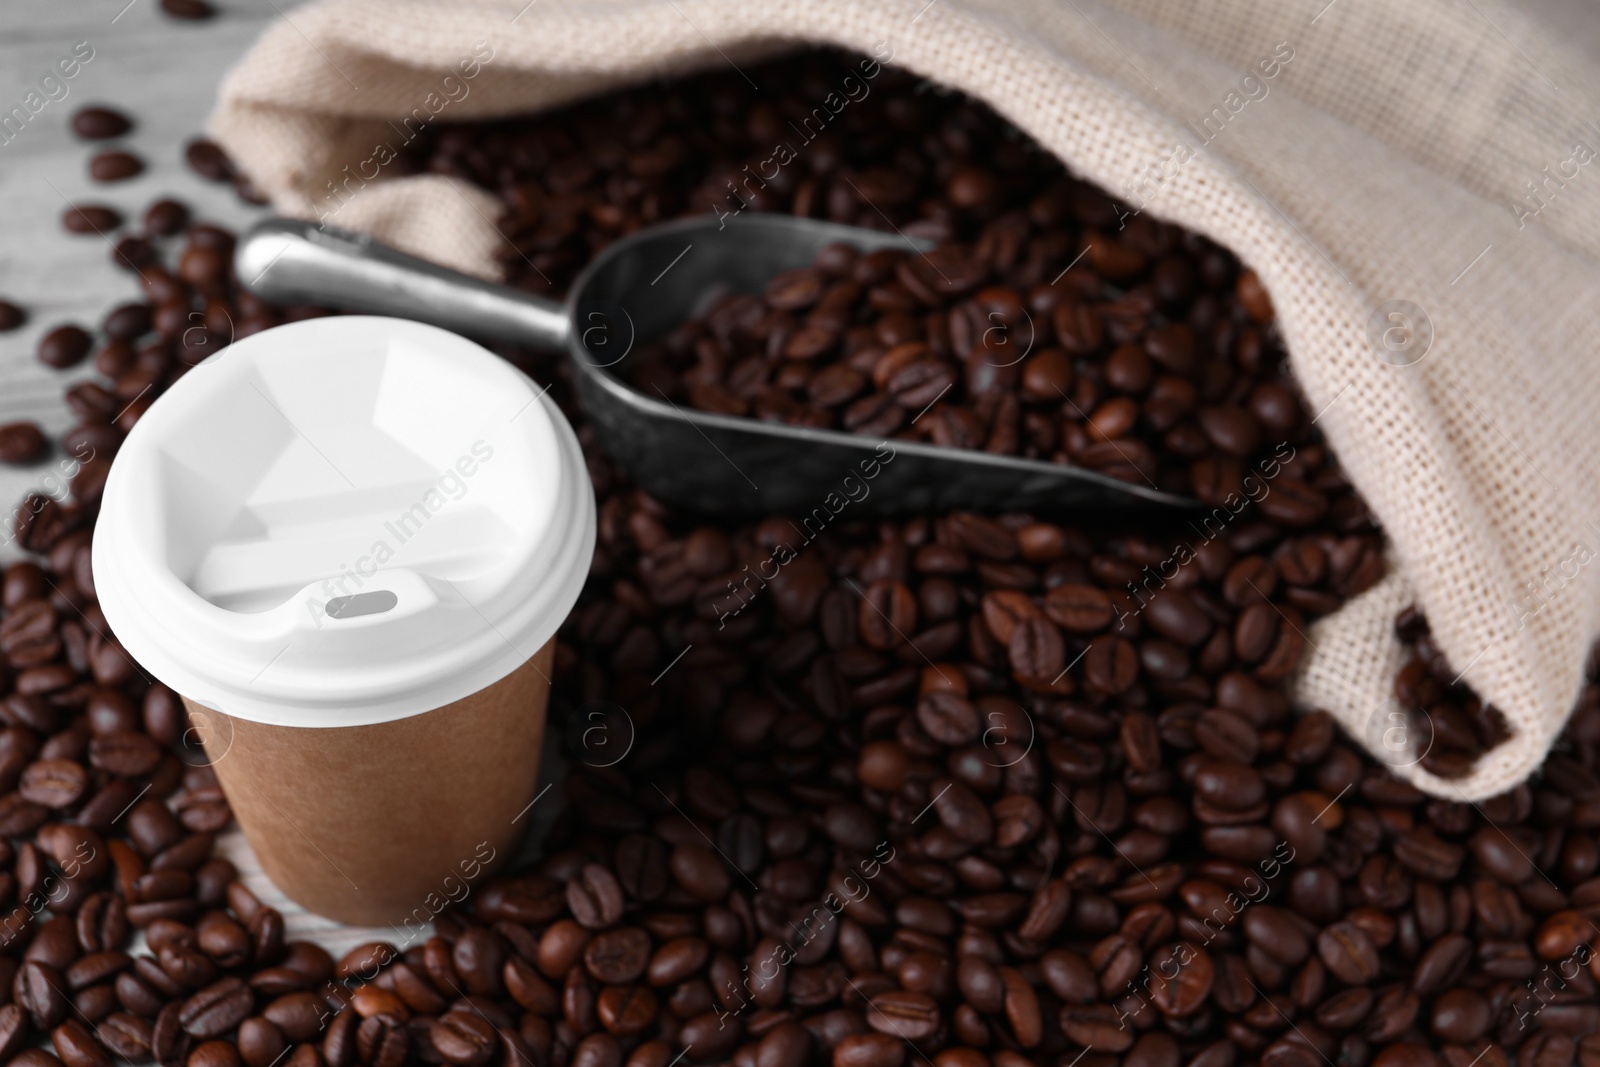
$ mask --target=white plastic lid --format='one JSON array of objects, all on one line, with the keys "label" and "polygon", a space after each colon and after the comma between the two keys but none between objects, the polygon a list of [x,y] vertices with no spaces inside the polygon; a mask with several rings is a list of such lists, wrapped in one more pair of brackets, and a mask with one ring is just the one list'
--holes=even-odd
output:
[{"label": "white plastic lid", "polygon": [[239,341],[189,372],[151,406],[124,442],[107,480],[92,549],[96,591],[107,621],[133,658],[178,693],[232,715],[279,726],[326,727],[371,724],[431,710],[490,685],[520,666],[554,634],[576,600],[589,568],[595,536],[595,501],[577,439],[556,405],[519,371],[466,338],[399,318],[325,317],[277,327]]}]

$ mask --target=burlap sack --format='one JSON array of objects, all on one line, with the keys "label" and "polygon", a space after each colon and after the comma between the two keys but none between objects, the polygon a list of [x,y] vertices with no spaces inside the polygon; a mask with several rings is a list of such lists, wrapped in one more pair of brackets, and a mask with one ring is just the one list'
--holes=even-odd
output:
[{"label": "burlap sack", "polygon": [[[879,56],[984,99],[1083,175],[1147,211],[1210,235],[1256,269],[1274,298],[1293,365],[1311,410],[1391,538],[1391,576],[1308,633],[1315,650],[1297,686],[1302,702],[1327,709],[1417,786],[1444,797],[1479,799],[1509,788],[1538,766],[1575,700],[1600,607],[1600,506],[1600,377],[1589,366],[1599,332],[1594,264],[1600,249],[1600,173],[1587,172],[1600,141],[1600,80],[1520,14],[1492,0],[1170,1],[1153,0],[612,0],[606,3],[506,0],[326,0],[288,11],[226,80],[211,130],[280,211],[315,218],[337,207],[337,221],[462,270],[493,276],[497,204],[487,194],[434,177],[385,180],[374,147],[403,137],[419,105],[446,122],[525,112],[660,75],[748,63],[802,42],[828,43]],[[1396,610],[1420,602],[1443,649],[1476,691],[1503,710],[1516,734],[1461,781],[1439,780],[1383,744],[1393,677],[1403,654],[1391,632]]]}]

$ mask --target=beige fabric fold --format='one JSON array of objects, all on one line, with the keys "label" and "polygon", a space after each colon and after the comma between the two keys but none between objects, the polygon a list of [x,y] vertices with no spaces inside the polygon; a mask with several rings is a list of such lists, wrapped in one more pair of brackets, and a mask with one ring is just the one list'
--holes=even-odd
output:
[{"label": "beige fabric fold", "polygon": [[[1580,690],[1586,653],[1600,626],[1600,378],[1592,363],[1599,335],[1600,177],[1599,78],[1528,18],[1493,1],[1217,0],[790,0],[614,0],[586,4],[541,0],[326,0],[288,11],[225,81],[210,129],[280,211],[362,230],[450,266],[493,278],[500,247],[492,197],[436,176],[398,177],[376,157],[379,144],[403,145],[416,109],[442,123],[544,109],[616,86],[717,66],[738,66],[810,41],[878,56],[984,99],[1082,175],[1155,215],[1197,230],[1235,250],[1268,285],[1306,402],[1390,537],[1390,577],[1314,627],[1296,698],[1331,711],[1382,759],[1430,794],[1476,800],[1508,789],[1538,767]],[[1396,746],[1385,729],[1400,650],[1391,628],[1396,610],[1420,603],[1442,648],[1477,692],[1503,710],[1515,734],[1460,781],[1444,782],[1419,768],[1414,741]]]}]

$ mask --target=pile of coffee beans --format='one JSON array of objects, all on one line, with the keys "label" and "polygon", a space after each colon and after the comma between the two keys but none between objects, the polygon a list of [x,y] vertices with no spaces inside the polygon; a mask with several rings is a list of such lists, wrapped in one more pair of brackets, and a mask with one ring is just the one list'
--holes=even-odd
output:
[{"label": "pile of coffee beans", "polygon": [[[533,965],[560,980],[553,944],[638,926],[652,937],[644,976],[620,981],[575,963],[564,985],[648,989],[676,1039],[644,1051],[603,1017],[596,1037],[563,1000],[574,1062],[661,1066],[679,1052],[743,1064],[1071,1063],[1154,1065],[1508,1063],[1569,1063],[1600,1020],[1590,955],[1600,909],[1594,831],[1600,827],[1600,690],[1592,686],[1540,781],[1480,805],[1429,799],[1359,752],[1323,713],[1291,715],[1280,683],[1300,651],[1298,629],[1282,624],[1264,657],[1243,620],[1291,610],[1281,591],[1257,600],[1244,578],[1260,566],[1244,545],[1219,540],[1185,571],[1189,583],[1118,619],[1117,577],[1161,551],[1142,537],[1099,538],[1022,515],[843,525],[807,545],[782,518],[730,531],[678,521],[639,493],[605,501],[596,573],[611,589],[580,608],[566,634],[556,679],[575,761],[568,819],[539,878],[508,884],[534,896],[566,887],[566,912],[552,905]],[[682,936],[705,943],[685,985],[658,982],[656,959],[676,960]],[[611,878],[622,888],[616,917],[591,921],[585,889]],[[657,925],[694,902],[694,925]]]},{"label": "pile of coffee beans", "polygon": [[[551,736],[569,746],[565,801],[538,869],[480,884],[424,938],[367,944],[341,958],[284,937],[282,916],[250,895],[212,845],[232,817],[213,774],[186,742],[182,705],[125,656],[96,605],[88,542],[108,462],[154,395],[220,344],[320,309],[267,307],[241,291],[229,268],[232,236],[160,200],[118,247],[146,299],[111,311],[97,330],[51,347],[65,365],[92,355],[98,377],[67,392],[81,423],[59,443],[78,462],[69,497],[30,496],[10,524],[31,559],[4,570],[0,600],[0,908],[0,1063],[97,1067],[119,1059],[196,1067],[401,1067],[669,1067],[680,1062],[765,1067],[1235,1067],[1417,1067],[1600,1063],[1600,966],[1592,961],[1600,907],[1600,683],[1591,685],[1540,776],[1481,805],[1425,797],[1342,737],[1326,713],[1293,714],[1284,687],[1305,653],[1305,626],[1379,579],[1379,534],[1290,392],[1275,423],[1249,400],[1266,382],[1231,344],[1206,343],[1231,380],[1205,400],[1241,403],[1285,449],[1257,479],[1271,491],[1183,528],[1077,529],[1038,516],[957,514],[802,531],[784,517],[707,527],[640,492],[602,454],[557,360],[505,350],[551,387],[579,431],[600,504],[598,545],[584,595],[558,640]],[[811,92],[859,61],[821,54],[751,68],[759,84],[795,88],[757,96],[732,73],[622,93],[536,119],[430,133],[408,165],[475,179],[506,197],[519,280],[556,291],[606,242],[643,223],[698,209]],[[1046,160],[979,105],[882,69],[860,111],[830,132],[834,157],[752,206],[870,222],[849,186],[873,193],[895,223],[943,241],[980,242],[991,219],[945,209],[950,160],[985,159],[1000,183],[995,219],[1014,203],[1011,159]],[[1206,280],[1199,285],[1242,336],[1248,288]],[[1162,433],[1147,440],[1157,472],[1189,470]],[[1115,352],[1073,365],[1073,383],[1103,379]],[[219,180],[239,180],[213,145],[194,152]]]},{"label": "pile of coffee beans", "polygon": [[[863,255],[843,243],[825,248],[812,267],[783,273],[758,294],[730,295],[659,343],[641,349],[631,371],[636,385],[709,412],[1075,464],[1131,482],[1220,503],[1299,428],[1304,413],[1287,375],[1269,301],[1255,276],[1214,244],[1139,215],[1123,224],[1104,198],[1058,173],[1021,211],[985,202],[986,221],[973,244],[947,242],[925,253],[883,250]],[[1279,503],[1311,508],[1315,489],[1278,485]],[[995,176],[967,162],[957,174],[999,195]]]},{"label": "pile of coffee beans", "polygon": [[1407,662],[1395,679],[1394,694],[1398,706],[1408,718],[1407,730],[1418,735],[1422,767],[1442,777],[1453,778],[1464,776],[1483,753],[1510,738],[1510,728],[1499,708],[1486,704],[1467,686],[1432,639],[1426,619],[1414,606],[1399,613],[1395,625],[1396,634],[1411,652]]},{"label": "pile of coffee beans", "polygon": [[[399,173],[435,173],[470,180],[501,196],[507,208],[498,225],[509,241],[501,256],[509,280],[532,291],[558,293],[603,246],[644,226],[688,213],[735,217],[747,211],[780,212],[861,226],[939,242],[979,243],[1029,283],[1053,279],[1084,247],[1067,244],[1086,226],[1112,235],[1087,253],[1096,270],[1139,289],[1132,312],[1156,294],[1137,280],[1147,274],[1145,258],[1167,239],[1100,191],[1069,178],[1056,160],[982,104],[873,61],[823,53],[811,53],[763,66],[760,93],[733,70],[616,92],[544,114],[492,123],[426,128],[391,166]],[[1187,276],[1179,263],[1157,267],[1162,294],[1184,292],[1215,281]],[[823,118],[816,113],[820,101],[853,85],[850,102]],[[1020,245],[1035,226],[1054,228],[1056,242],[1036,241],[1022,257]],[[1238,270],[1226,256],[1209,269]]]},{"label": "pile of coffee beans", "polygon": [[[1254,275],[1216,244],[1134,212],[1067,174],[1061,164],[969,97],[925,89],[904,72],[821,57],[770,68],[790,93],[755,99],[738,75],[709,77],[667,96],[653,90],[622,93],[546,116],[483,128],[453,127],[410,153],[406,167],[468,178],[500,193],[507,201],[505,266],[512,279],[535,291],[559,290],[595,251],[617,237],[682,211],[734,217],[746,210],[780,211],[940,241],[927,254],[850,256],[831,248],[815,268],[778,278],[762,297],[734,296],[714,314],[628,361],[635,381],[706,410],[1053,460],[1221,503],[1301,418],[1266,294]],[[813,104],[846,83],[871,85],[871,94],[846,106],[818,133]]]}]

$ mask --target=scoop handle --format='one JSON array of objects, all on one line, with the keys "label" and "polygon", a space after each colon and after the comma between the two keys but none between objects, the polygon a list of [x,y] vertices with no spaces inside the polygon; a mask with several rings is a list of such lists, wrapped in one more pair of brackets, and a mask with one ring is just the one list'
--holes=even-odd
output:
[{"label": "scoop handle", "polygon": [[235,272],[241,284],[254,295],[276,303],[307,303],[423,321],[478,338],[506,341],[550,352],[564,349],[568,335],[568,314],[561,304],[459,273],[387,247],[365,235],[286,218],[269,218],[253,226],[240,240],[235,251]]}]

